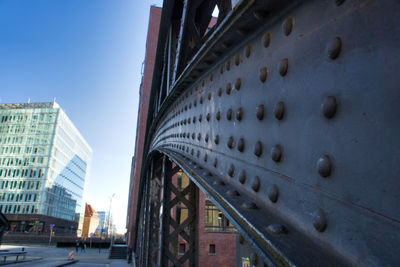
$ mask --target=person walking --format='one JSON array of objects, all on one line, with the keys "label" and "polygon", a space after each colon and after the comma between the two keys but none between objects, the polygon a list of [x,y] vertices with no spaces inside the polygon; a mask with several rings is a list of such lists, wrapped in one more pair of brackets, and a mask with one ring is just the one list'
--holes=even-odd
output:
[{"label": "person walking", "polygon": [[83,239],[80,243],[81,248],[81,252],[84,252],[85,250],[84,242]]},{"label": "person walking", "polygon": [[76,252],[78,252],[78,250],[80,243],[79,245],[79,241],[77,238],[76,243]]}]

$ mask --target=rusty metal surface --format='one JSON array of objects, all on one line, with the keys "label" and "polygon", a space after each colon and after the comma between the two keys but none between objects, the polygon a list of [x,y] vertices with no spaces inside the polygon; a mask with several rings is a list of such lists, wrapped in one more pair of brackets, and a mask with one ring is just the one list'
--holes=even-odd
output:
[{"label": "rusty metal surface", "polygon": [[[223,20],[171,83],[168,94],[153,103],[154,119],[149,123],[147,145],[148,153],[159,151],[178,164],[202,190],[206,192],[242,233],[244,244],[250,245],[254,252],[246,248],[239,253],[256,253],[257,265],[299,265],[310,266],[333,265],[395,265],[400,259],[400,183],[398,179],[400,172],[400,126],[400,94],[397,71],[400,67],[400,30],[399,25],[400,3],[394,0],[298,1],[249,1],[240,2]],[[156,95],[158,86],[166,86],[153,81]]]}]

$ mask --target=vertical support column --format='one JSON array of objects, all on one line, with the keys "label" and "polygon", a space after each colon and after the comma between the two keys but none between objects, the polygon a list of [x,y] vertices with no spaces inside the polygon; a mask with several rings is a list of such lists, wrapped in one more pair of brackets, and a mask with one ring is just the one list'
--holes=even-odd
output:
[{"label": "vertical support column", "polygon": [[164,256],[163,249],[163,245],[164,239],[165,233],[164,235],[165,221],[166,208],[165,201],[166,197],[165,196],[166,190],[165,186],[166,182],[165,167],[166,157],[164,154],[162,158],[161,173],[161,186],[160,207],[160,214],[159,218],[160,223],[159,240],[159,245],[158,252],[159,250],[158,261],[158,266],[160,266],[163,261],[163,254]]}]

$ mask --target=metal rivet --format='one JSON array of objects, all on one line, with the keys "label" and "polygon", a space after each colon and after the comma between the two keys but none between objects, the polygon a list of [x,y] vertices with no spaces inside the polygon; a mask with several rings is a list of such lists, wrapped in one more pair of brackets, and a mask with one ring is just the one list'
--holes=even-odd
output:
[{"label": "metal rivet", "polygon": [[228,83],[226,87],[226,92],[229,96],[232,90],[232,86],[231,83]]},{"label": "metal rivet", "polygon": [[264,110],[265,112],[264,104],[263,106],[262,104],[257,107],[256,115],[259,120],[262,120],[264,117]]},{"label": "metal rivet", "polygon": [[209,138],[208,134],[206,134],[205,138],[205,142],[208,142]]},{"label": "metal rivet", "polygon": [[216,135],[214,139],[215,144],[217,144],[218,146],[219,142],[219,135]]},{"label": "metal rivet", "polygon": [[327,225],[327,219],[324,211],[320,209],[318,209],[312,214],[313,220],[312,219],[313,225],[314,227],[317,231],[322,232],[326,229]]},{"label": "metal rivet", "polygon": [[228,175],[231,177],[235,176],[234,175],[235,168],[233,164],[232,163],[228,169]]},{"label": "metal rivet", "polygon": [[241,108],[239,108],[236,113],[236,119],[239,121],[241,121],[243,117],[243,109]]},{"label": "metal rivet", "polygon": [[222,95],[223,88],[222,90],[221,86],[218,90],[218,96],[221,97]]},{"label": "metal rivet", "polygon": [[263,39],[263,44],[265,48],[269,47],[271,39],[271,34],[272,33],[268,32],[264,34]]},{"label": "metal rivet", "polygon": [[231,189],[227,191],[226,190],[226,195],[233,197],[235,196],[239,196],[239,195],[238,191]]},{"label": "metal rivet", "polygon": [[246,201],[248,202],[244,202],[241,206],[242,208],[247,209],[256,209],[258,208],[256,204],[253,202],[252,202]]},{"label": "metal rivet", "polygon": [[345,1],[346,0],[336,0],[334,1],[337,6],[338,6],[342,5]]},{"label": "metal rivet", "polygon": [[260,157],[262,154],[262,143],[259,141],[258,141],[255,146],[254,150],[254,154],[258,157]]},{"label": "metal rivet", "polygon": [[230,136],[227,143],[228,148],[232,149],[234,146],[234,140],[232,136]]},{"label": "metal rivet", "polygon": [[216,169],[217,168],[218,162],[217,158],[215,158],[213,165]]},{"label": "metal rivet", "polygon": [[291,32],[293,27],[294,20],[293,18],[289,18],[285,20],[282,25],[282,28],[284,35],[288,36]]},{"label": "metal rivet", "polygon": [[263,83],[267,80],[268,72],[268,71],[267,67],[264,67],[260,69],[260,73],[259,77],[261,82]]},{"label": "metal rivet", "polygon": [[251,54],[251,46],[249,45],[246,46],[245,54],[247,58],[249,58]]},{"label": "metal rivet", "polygon": [[238,142],[238,143],[237,147],[238,151],[243,152],[244,150],[245,145],[244,140],[243,138],[240,138]]},{"label": "metal rivet", "polygon": [[339,55],[341,50],[342,44],[341,38],[339,37],[335,37],[329,42],[326,48],[326,52],[329,58],[333,60],[334,59],[336,59]]},{"label": "metal rivet", "polygon": [[278,189],[276,185],[271,185],[268,189],[268,197],[270,200],[270,201],[274,203],[277,202],[279,194],[279,193]]},{"label": "metal rivet", "polygon": [[226,70],[229,71],[231,67],[231,62],[229,59],[226,64]]},{"label": "metal rivet", "polygon": [[232,109],[228,109],[227,113],[226,117],[227,115],[227,120],[229,120],[229,122],[232,118],[232,113],[233,115]]},{"label": "metal rivet", "polygon": [[321,111],[324,116],[329,119],[333,117],[335,115],[337,108],[337,102],[335,97],[333,96],[328,96],[324,98],[321,105]]},{"label": "metal rivet", "polygon": [[206,120],[209,121],[210,121],[211,116],[209,112],[206,116]]},{"label": "metal rivet", "polygon": [[260,187],[260,180],[258,176],[256,176],[253,180],[251,187],[255,192],[258,192]]},{"label": "metal rivet", "polygon": [[221,116],[220,113],[220,112],[219,110],[216,114],[216,118],[219,122]]},{"label": "metal rivet", "polygon": [[246,180],[246,174],[244,170],[243,169],[239,175],[239,182],[242,184],[244,184]]},{"label": "metal rivet", "polygon": [[317,168],[319,173],[322,177],[326,177],[330,176],[332,169],[332,165],[330,157],[327,155],[323,155],[318,159],[317,164]]},{"label": "metal rivet", "polygon": [[282,147],[279,145],[274,145],[276,146],[272,147],[271,152],[271,156],[272,160],[276,162],[280,162],[281,161],[282,153]]},{"label": "metal rivet", "polygon": [[251,253],[250,257],[250,261],[253,267],[254,266],[258,264],[258,257],[256,253],[254,252],[252,253]]},{"label": "metal rivet", "polygon": [[201,139],[201,134],[199,132],[197,138],[199,142]]},{"label": "metal rivet", "polygon": [[238,54],[236,54],[235,60],[235,64],[238,66],[239,65],[241,60],[241,56],[239,52]]},{"label": "metal rivet", "polygon": [[286,234],[287,232],[287,230],[283,225],[279,224],[270,224],[267,228],[266,227],[267,231],[271,232],[271,233],[279,235],[280,234]]},{"label": "metal rivet", "polygon": [[235,84],[235,88],[236,90],[240,90],[241,86],[241,79],[239,78],[237,78]]},{"label": "metal rivet", "polygon": [[273,110],[275,118],[279,120],[282,120],[284,116],[284,110],[285,112],[284,103],[281,101],[277,103],[274,107],[274,112]]},{"label": "metal rivet", "polygon": [[279,65],[279,72],[281,76],[285,76],[287,74],[288,70],[288,60],[289,59],[286,58],[282,59],[282,60]]}]

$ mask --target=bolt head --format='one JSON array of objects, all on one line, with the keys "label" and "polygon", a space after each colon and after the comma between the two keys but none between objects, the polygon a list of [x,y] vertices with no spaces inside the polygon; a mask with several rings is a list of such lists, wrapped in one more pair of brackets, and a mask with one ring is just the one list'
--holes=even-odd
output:
[{"label": "bolt head", "polygon": [[282,120],[284,117],[285,109],[284,102],[281,101],[279,102],[274,106],[274,110],[273,110],[275,118],[279,120]]},{"label": "bolt head", "polygon": [[282,77],[286,75],[287,74],[289,65],[288,60],[289,59],[286,58],[282,59],[282,60],[279,65],[279,72]]},{"label": "bolt head", "polygon": [[257,176],[256,176],[253,181],[251,186],[254,191],[257,192],[259,191],[260,187],[260,178]]},{"label": "bolt head", "polygon": [[268,189],[268,197],[270,200],[270,201],[274,203],[277,202],[279,195],[279,191],[277,186],[275,185],[271,185]]},{"label": "bolt head", "polygon": [[325,212],[321,209],[317,209],[312,215],[313,219],[312,220],[314,228],[318,231],[321,232],[325,231],[325,230],[327,226],[327,218]]},{"label": "bolt head", "polygon": [[332,169],[332,162],[329,156],[327,155],[323,155],[318,159],[317,164],[318,173],[323,177],[327,177],[331,175]]},{"label": "bolt head", "polygon": [[336,59],[339,55],[341,51],[342,45],[342,41],[340,37],[335,37],[329,42],[326,48],[326,52],[328,56],[328,58],[332,60]]},{"label": "bolt head", "polygon": [[258,120],[262,120],[264,117],[265,108],[264,105],[262,105],[262,104],[257,107],[256,115],[258,119]]},{"label": "bolt head", "polygon": [[282,30],[285,36],[287,36],[291,33],[293,28],[294,20],[293,18],[289,18],[285,20],[282,25]]},{"label": "bolt head", "polygon": [[274,145],[276,146],[272,147],[271,152],[271,156],[272,160],[276,162],[280,162],[281,161],[282,153],[282,147],[279,145]]},{"label": "bolt head", "polygon": [[333,117],[336,113],[337,109],[337,102],[335,97],[333,96],[328,96],[324,98],[321,105],[321,111],[324,116],[329,119]]}]

